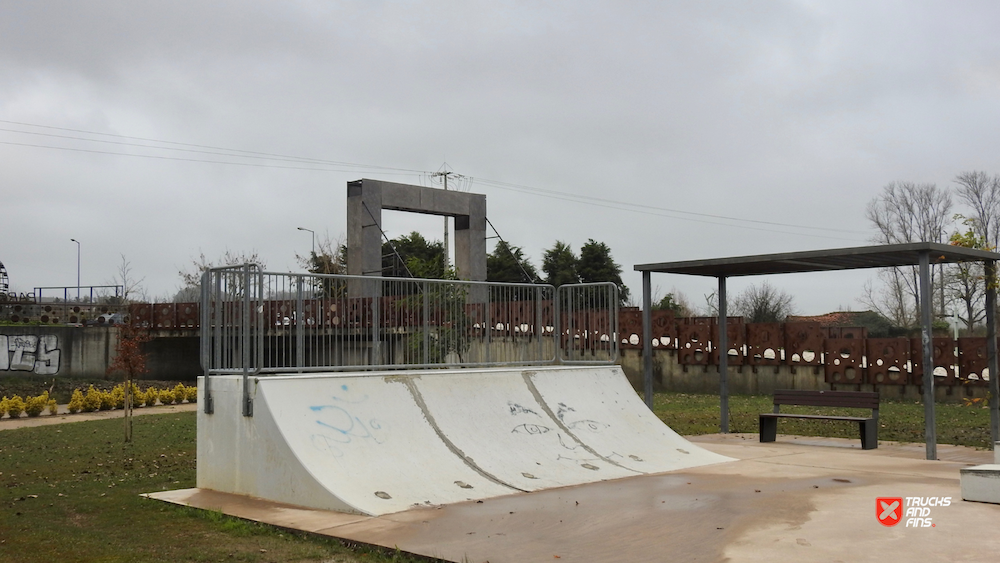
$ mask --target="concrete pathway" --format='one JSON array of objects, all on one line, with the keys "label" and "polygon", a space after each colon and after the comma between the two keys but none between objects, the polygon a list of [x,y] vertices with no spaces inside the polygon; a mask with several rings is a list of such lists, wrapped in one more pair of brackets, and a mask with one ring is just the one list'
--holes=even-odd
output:
[{"label": "concrete pathway", "polygon": [[[962,502],[959,487],[959,468],[992,460],[992,452],[952,446],[939,446],[940,461],[923,460],[923,445],[882,442],[877,450],[864,451],[850,440],[781,436],[774,443],[760,444],[756,435],[731,434],[695,437],[691,440],[714,452],[739,459],[735,462],[456,504],[415,509],[376,517],[369,517],[307,509],[197,489],[150,494],[151,498],[214,510],[249,519],[455,561],[483,562],[566,561],[730,561],[734,562],[813,561],[1000,561],[1000,537],[994,527],[1000,520],[1000,505]],[[928,507],[928,527],[907,526],[907,519],[889,528],[877,520],[879,497],[902,498],[905,509],[909,497],[949,499],[947,506]]]},{"label": "concrete pathway", "polygon": [[[29,427],[44,426],[55,424],[78,422],[114,418],[123,418],[125,412],[119,409],[86,413],[69,414],[66,405],[59,405],[58,415],[49,415],[47,411],[38,417],[28,417],[23,415],[17,418],[3,417],[0,421],[0,431],[4,430]],[[157,414],[168,414],[176,412],[191,412],[197,409],[197,403],[184,403],[177,405],[159,405],[151,407],[141,407],[133,409],[133,416],[139,416]]]}]

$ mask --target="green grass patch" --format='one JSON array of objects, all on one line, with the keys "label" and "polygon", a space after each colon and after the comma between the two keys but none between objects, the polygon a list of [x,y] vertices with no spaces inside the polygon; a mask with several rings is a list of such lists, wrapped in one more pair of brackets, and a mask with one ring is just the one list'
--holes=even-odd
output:
[{"label": "green grass patch", "polygon": [[140,493],[195,487],[196,421],[195,412],[135,417],[133,443],[123,444],[122,419],[115,419],[0,431],[0,557],[6,561],[33,562],[188,562],[233,561],[249,562],[360,561],[387,562],[428,561],[395,552],[342,543],[338,540],[293,532],[225,516],[220,513],[181,507],[139,497]]},{"label": "green grass patch", "polygon": [[[654,413],[669,426],[682,435],[694,435],[719,432],[720,411],[719,397],[715,395],[672,393],[657,393],[654,397]],[[989,411],[982,402],[972,405],[936,404],[936,423],[938,443],[959,445],[987,449],[991,447]],[[922,403],[884,401],[880,403],[879,417],[880,423],[879,440],[923,443],[924,439],[924,407]],[[753,396],[735,395],[729,397],[730,433],[759,433],[759,414],[773,411],[772,396]],[[778,424],[778,432],[782,434],[812,436],[854,438],[859,437],[857,424],[848,422],[799,420],[782,419]],[[820,408],[814,407],[791,407],[782,405],[781,411],[792,413],[855,416],[869,416],[871,411],[867,409]]]}]

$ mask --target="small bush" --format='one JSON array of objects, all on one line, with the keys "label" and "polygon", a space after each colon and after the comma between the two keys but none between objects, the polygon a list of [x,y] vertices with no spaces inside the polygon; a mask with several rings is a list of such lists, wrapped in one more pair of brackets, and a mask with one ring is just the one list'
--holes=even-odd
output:
[{"label": "small bush", "polygon": [[84,396],[82,412],[93,412],[99,410],[101,406],[101,392],[97,390],[91,385]]},{"label": "small bush", "polygon": [[48,401],[49,400],[47,392],[43,392],[43,394],[36,397],[29,397],[25,403],[25,412],[30,417],[37,417],[43,412]]},{"label": "small bush", "polygon": [[173,390],[173,395],[177,404],[181,404],[185,400],[187,396],[187,390],[186,386],[182,383],[178,383]]},{"label": "small bush", "polygon": [[8,401],[7,410],[8,413],[11,418],[18,418],[24,410],[26,405],[21,397],[17,395],[15,395]]},{"label": "small bush", "polygon": [[125,405],[125,399],[124,384],[119,384],[114,387],[109,395],[110,395],[111,401],[113,408],[119,409],[123,409]]},{"label": "small bush", "polygon": [[132,403],[134,407],[142,406],[144,399],[144,392],[138,388],[138,386],[134,383],[130,383],[130,386],[132,398]]},{"label": "small bush", "polygon": [[69,412],[74,414],[83,411],[85,406],[84,402],[85,402],[83,393],[79,389],[73,390],[73,392],[70,400],[68,404],[68,408]]},{"label": "small bush", "polygon": [[169,405],[174,403],[175,397],[173,391],[168,389],[164,389],[159,391],[159,401],[164,405]]},{"label": "small bush", "polygon": [[193,403],[197,402],[197,386],[188,386],[186,389],[186,398],[188,402]]},{"label": "small bush", "polygon": [[142,404],[147,407],[155,405],[159,395],[158,391],[152,387],[145,390],[142,394]]},{"label": "small bush", "polygon": [[49,399],[46,406],[50,415],[54,415],[58,414],[58,407],[57,403],[55,399]]},{"label": "small bush", "polygon": [[0,400],[0,419],[7,413],[9,400],[5,395]]}]

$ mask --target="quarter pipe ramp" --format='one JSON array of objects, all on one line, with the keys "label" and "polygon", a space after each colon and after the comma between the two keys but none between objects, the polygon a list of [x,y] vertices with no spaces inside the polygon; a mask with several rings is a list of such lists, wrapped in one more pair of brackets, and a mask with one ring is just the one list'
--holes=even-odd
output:
[{"label": "quarter pipe ramp", "polygon": [[261,377],[252,382],[253,417],[241,416],[241,376],[215,376],[210,379],[216,412],[198,414],[198,487],[310,507],[376,516],[424,505],[439,505],[646,474],[665,472],[730,460],[690,443],[661,422],[644,405],[617,366],[558,367],[339,373]]}]

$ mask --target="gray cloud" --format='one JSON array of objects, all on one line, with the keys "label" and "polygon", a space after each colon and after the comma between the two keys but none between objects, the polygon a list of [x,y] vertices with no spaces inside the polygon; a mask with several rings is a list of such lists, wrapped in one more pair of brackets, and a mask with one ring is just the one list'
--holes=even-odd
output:
[{"label": "gray cloud", "polygon": [[[570,193],[656,207],[843,231],[782,228],[687,216],[681,219],[530,195],[478,181],[471,189],[488,194],[491,221],[539,264],[542,251],[558,239],[578,247],[590,237],[607,242],[627,270],[639,263],[863,244],[868,235],[863,206],[884,184],[897,179],[946,184],[963,169],[1000,170],[996,158],[1000,47],[991,28],[1000,8],[992,2],[927,3],[797,2],[722,3],[594,2],[166,2],[13,2],[0,7],[0,120],[403,169],[434,171],[445,161],[462,174]],[[427,180],[418,174],[372,168],[345,169],[160,150],[0,131],[0,149],[4,162],[0,256],[19,287],[75,283],[75,249],[70,236],[84,242],[84,283],[109,282],[122,253],[145,278],[152,295],[169,295],[178,285],[176,271],[201,251],[213,258],[228,249],[259,251],[273,269],[295,269],[294,254],[309,250],[298,225],[336,236],[344,231],[344,182],[364,176],[416,183]],[[779,278],[772,283],[804,288],[797,298],[805,313],[855,305],[865,274],[829,282]],[[387,226],[394,236],[416,227],[436,237],[438,220],[394,214]],[[667,277],[654,283],[701,295],[711,284]],[[0,128],[83,137],[90,135],[4,123]],[[137,155],[255,164],[251,166],[146,158]],[[22,144],[117,153],[80,152]],[[638,276],[625,278],[637,293]]]}]

